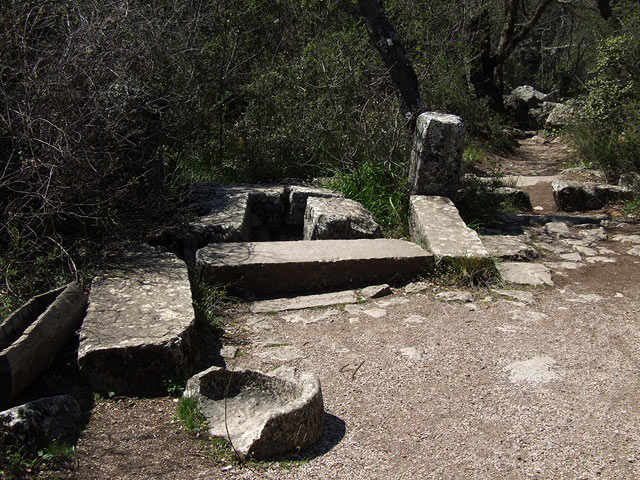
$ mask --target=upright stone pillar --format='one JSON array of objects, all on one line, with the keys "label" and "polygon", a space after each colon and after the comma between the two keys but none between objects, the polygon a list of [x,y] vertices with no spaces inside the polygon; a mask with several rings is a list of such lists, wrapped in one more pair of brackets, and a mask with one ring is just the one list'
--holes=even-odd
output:
[{"label": "upright stone pillar", "polygon": [[436,112],[425,112],[418,117],[416,125],[410,162],[409,179],[411,195],[445,196],[454,199],[459,185],[463,147],[464,125],[458,116]]}]

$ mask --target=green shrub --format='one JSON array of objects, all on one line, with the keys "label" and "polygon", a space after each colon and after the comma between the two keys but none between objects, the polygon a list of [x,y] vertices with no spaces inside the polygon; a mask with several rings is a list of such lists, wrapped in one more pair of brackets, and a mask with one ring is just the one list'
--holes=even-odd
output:
[{"label": "green shrub", "polygon": [[187,431],[192,432],[196,432],[205,431],[207,427],[207,420],[201,412],[199,403],[196,399],[189,397],[182,397],[178,403],[176,411],[176,417],[180,420]]},{"label": "green shrub", "polygon": [[364,163],[347,172],[337,172],[335,176],[327,180],[327,186],[342,193],[347,197],[359,202],[372,213],[383,229],[384,235],[388,237],[395,237],[406,236],[408,231],[408,183],[406,169],[403,165],[386,166],[373,163]]}]

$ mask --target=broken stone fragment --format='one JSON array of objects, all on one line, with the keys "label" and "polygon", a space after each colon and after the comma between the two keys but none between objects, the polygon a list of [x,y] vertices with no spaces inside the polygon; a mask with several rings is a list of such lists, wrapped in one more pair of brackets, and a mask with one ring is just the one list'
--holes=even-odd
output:
[{"label": "broken stone fragment", "polygon": [[233,371],[213,367],[197,374],[189,380],[183,396],[196,399],[200,404],[201,411],[208,421],[209,433],[213,436],[227,439],[233,446],[234,451],[243,459],[248,457],[263,459],[298,451],[313,445],[322,437],[325,418],[320,380],[313,374],[304,372],[297,374],[292,367],[282,367],[267,375],[253,370]]},{"label": "broken stone fragment", "polygon": [[354,200],[342,198],[330,198],[308,197],[305,214],[303,239],[308,240],[354,239],[381,238],[382,234],[381,228],[370,213]]},{"label": "broken stone fragment", "polygon": [[71,441],[78,430],[81,416],[81,409],[79,403],[74,397],[67,395],[56,396],[43,398],[0,412],[0,444],[9,445],[27,445],[33,447],[37,447],[56,439],[64,441]]}]

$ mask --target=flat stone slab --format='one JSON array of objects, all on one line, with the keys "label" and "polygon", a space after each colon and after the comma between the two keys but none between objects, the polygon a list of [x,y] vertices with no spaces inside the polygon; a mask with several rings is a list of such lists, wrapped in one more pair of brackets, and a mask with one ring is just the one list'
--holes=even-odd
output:
[{"label": "flat stone slab", "polygon": [[552,183],[553,194],[556,205],[559,210],[568,211],[581,211],[599,209],[610,203],[625,200],[630,200],[634,198],[634,193],[632,189],[625,187],[589,182],[565,181],[557,180]]},{"label": "flat stone slab", "polygon": [[410,227],[412,240],[417,243],[426,247],[434,254],[436,261],[465,258],[479,259],[491,263],[489,253],[481,241],[477,233],[466,226],[453,203],[447,197],[412,195],[410,201]]},{"label": "flat stone slab", "polygon": [[553,285],[549,268],[543,265],[515,262],[506,262],[497,264],[497,268],[504,282],[517,284],[537,286],[544,285]]},{"label": "flat stone slab", "polygon": [[250,307],[251,312],[256,313],[277,312],[281,311],[296,310],[326,306],[357,303],[360,299],[354,290],[345,291],[295,297],[293,298],[283,298],[279,299],[258,301],[253,303]]},{"label": "flat stone slab", "polygon": [[538,258],[539,254],[535,248],[516,237],[505,235],[489,235],[481,237],[481,241],[491,256],[491,257],[506,260],[510,260],[529,261]]},{"label": "flat stone slab", "polygon": [[372,214],[365,210],[363,206],[354,200],[343,198],[323,198],[311,197],[307,200],[303,231],[303,240],[347,239],[379,238],[383,236],[380,226],[375,220]]},{"label": "flat stone slab", "polygon": [[400,240],[382,239],[362,239],[358,240],[319,240],[315,241],[236,243],[212,244],[197,251],[196,258],[197,270],[207,282],[228,284],[232,291],[247,291],[259,294],[275,294],[318,291],[387,282],[391,283],[408,280],[431,271],[434,265],[433,255],[413,243]]},{"label": "flat stone slab", "polygon": [[101,276],[95,278],[92,284],[87,313],[81,329],[78,356],[80,370],[93,388],[99,391],[113,391],[117,393],[144,394],[162,391],[162,379],[191,375],[198,358],[198,352],[195,340],[195,317],[192,303],[190,283],[186,264],[171,253],[162,252],[149,247],[140,246],[127,253]]},{"label": "flat stone slab", "polygon": [[200,404],[200,409],[209,422],[209,433],[213,436],[226,439],[231,442],[236,453],[243,459],[248,457],[262,459],[299,451],[314,444],[322,437],[325,420],[322,393],[319,379],[311,373],[296,373],[292,367],[282,367],[267,375],[253,370],[231,371],[213,367],[194,376],[188,381],[184,396],[196,399]]}]

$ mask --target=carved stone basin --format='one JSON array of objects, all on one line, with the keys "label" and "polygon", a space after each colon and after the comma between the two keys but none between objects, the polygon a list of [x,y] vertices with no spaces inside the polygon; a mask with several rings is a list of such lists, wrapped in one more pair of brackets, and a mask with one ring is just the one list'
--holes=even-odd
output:
[{"label": "carved stone basin", "polygon": [[325,418],[322,395],[319,379],[311,373],[296,374],[294,368],[282,367],[267,375],[253,370],[233,371],[213,367],[194,376],[188,381],[184,396],[198,399],[201,411],[209,423],[209,433],[213,436],[227,439],[241,458],[250,457],[262,459],[299,451],[317,442],[322,436]]}]

